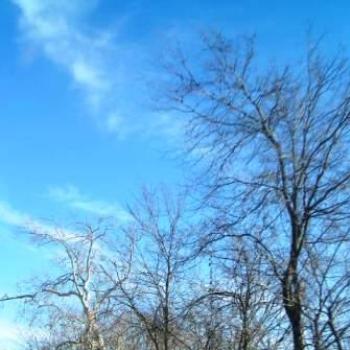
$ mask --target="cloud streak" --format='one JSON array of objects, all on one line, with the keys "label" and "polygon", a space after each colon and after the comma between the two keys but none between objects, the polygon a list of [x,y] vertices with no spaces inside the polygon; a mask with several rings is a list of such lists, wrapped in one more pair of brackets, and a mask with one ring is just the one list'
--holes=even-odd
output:
[{"label": "cloud streak", "polygon": [[54,200],[67,206],[74,209],[92,214],[99,217],[109,217],[114,218],[121,222],[129,221],[130,217],[129,214],[118,205],[119,204],[104,202],[106,201],[92,199],[85,195],[81,193],[77,187],[70,185],[69,186],[61,187],[56,186],[49,189],[49,197]]},{"label": "cloud streak", "polygon": [[23,346],[22,342],[20,341],[19,340],[22,335],[22,328],[15,324],[5,319],[0,319],[0,349],[9,349],[7,350],[17,349],[21,347],[19,346]]},{"label": "cloud streak", "polygon": [[177,138],[182,132],[179,127],[179,123],[175,123],[173,118],[165,118],[162,114],[147,112],[149,86],[145,80],[152,80],[160,74],[152,69],[146,69],[145,61],[149,61],[149,45],[135,44],[129,41],[126,45],[120,40],[122,29],[120,25],[124,20],[126,16],[117,18],[118,27],[97,30],[88,24],[88,14],[97,8],[99,0],[11,0],[19,8],[21,13],[19,22],[22,36],[26,45],[33,46],[43,53],[48,59],[64,69],[69,75],[77,88],[82,92],[87,104],[89,111],[101,129],[120,138],[136,133],[141,136],[152,137]]},{"label": "cloud streak", "polygon": [[[26,44],[33,45],[43,52],[47,58],[64,69],[70,76],[77,87],[83,92],[89,108],[94,115],[109,115],[116,112],[116,105],[110,106],[111,93],[116,90],[120,77],[108,60],[117,62],[117,50],[113,38],[115,33],[107,30],[97,31],[88,27],[84,21],[84,15],[94,8],[95,1],[87,0],[58,1],[54,0],[11,0],[21,10],[20,23],[21,32]],[[98,122],[106,122],[103,116]],[[113,128],[113,132],[119,132],[119,129]]]},{"label": "cloud streak", "polygon": [[26,231],[36,233],[36,234],[50,237],[60,239],[71,239],[77,237],[78,235],[77,233],[67,229],[60,227],[48,224],[40,220],[34,218],[28,214],[22,212],[15,209],[6,202],[0,200],[0,222],[7,225],[17,227]]},{"label": "cloud streak", "polygon": [[26,343],[26,341],[35,337],[37,339],[43,338],[47,335],[43,331],[37,328],[30,327],[23,324],[19,324],[19,322],[14,322],[7,319],[0,318],[0,349],[13,350],[20,349],[24,347]]}]

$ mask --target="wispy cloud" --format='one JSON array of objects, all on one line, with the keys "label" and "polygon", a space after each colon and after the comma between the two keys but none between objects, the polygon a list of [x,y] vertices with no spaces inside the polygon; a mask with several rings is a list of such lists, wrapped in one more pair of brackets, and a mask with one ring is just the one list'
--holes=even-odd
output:
[{"label": "wispy cloud", "polygon": [[8,202],[0,201],[0,222],[7,225],[17,227],[21,229],[25,230],[29,232],[35,232],[36,234],[43,235],[54,238],[65,239],[69,239],[78,236],[78,234],[72,231],[55,225],[51,225],[40,220],[34,218],[30,215],[26,213],[17,210],[12,207]]},{"label": "wispy cloud", "polygon": [[10,350],[14,349],[18,349],[20,345],[23,345],[19,340],[20,337],[22,332],[20,327],[14,323],[11,322],[7,320],[0,319],[0,349],[6,349]]},{"label": "wispy cloud", "polygon": [[142,136],[153,137],[161,136],[167,139],[177,137],[182,131],[172,118],[167,118],[162,114],[147,112],[149,87],[147,81],[159,76],[159,72],[152,71],[146,62],[150,59],[149,45],[136,44],[131,42],[123,43],[120,39],[123,26],[119,24],[124,22],[128,15],[122,15],[113,22],[118,24],[114,27],[99,29],[92,27],[88,20],[88,14],[98,7],[99,0],[11,0],[20,10],[20,21],[21,35],[24,39],[25,44],[36,48],[50,60],[64,69],[70,76],[76,87],[83,92],[90,113],[95,119],[98,125],[107,132],[122,137],[136,133]]},{"label": "wispy cloud", "polygon": [[15,350],[23,348],[26,342],[26,340],[30,339],[34,337],[36,338],[45,337],[45,333],[41,330],[37,328],[26,326],[17,322],[10,321],[9,319],[4,319],[0,318],[0,350]]},{"label": "wispy cloud", "polygon": [[128,221],[130,218],[129,214],[116,203],[109,203],[101,200],[91,199],[86,195],[81,193],[77,187],[70,185],[62,187],[57,186],[49,188],[49,197],[54,200],[59,202],[73,209],[83,211],[92,214],[96,216],[105,217],[109,217],[114,218],[122,222]]},{"label": "wispy cloud", "polygon": [[97,120],[115,133],[120,132],[115,123],[111,129],[107,116],[117,112],[117,106],[110,103],[112,93],[117,90],[118,82],[121,78],[120,71],[118,75],[118,52],[114,39],[115,33],[110,30],[98,30],[89,27],[84,19],[84,15],[92,9],[97,1],[87,0],[60,1],[54,0],[12,0],[21,10],[20,22],[21,32],[26,44],[33,45],[45,54],[47,58],[64,68],[71,77],[76,86],[82,90],[92,114],[103,116]]}]

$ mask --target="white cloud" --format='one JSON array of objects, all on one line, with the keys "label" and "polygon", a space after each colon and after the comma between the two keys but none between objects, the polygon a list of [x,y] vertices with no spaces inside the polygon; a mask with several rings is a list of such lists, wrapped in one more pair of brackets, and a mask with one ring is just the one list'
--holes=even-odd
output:
[{"label": "white cloud", "polygon": [[16,226],[22,226],[31,221],[31,217],[23,213],[16,211],[7,204],[6,202],[0,201],[0,220],[5,223],[9,225]]},{"label": "white cloud", "polygon": [[[105,116],[116,110],[118,106],[109,104],[112,95],[117,89],[118,82],[120,78],[116,72],[118,64],[117,47],[113,41],[114,33],[108,30],[98,31],[87,27],[83,19],[85,13],[94,6],[95,1],[89,0],[64,0],[60,1],[54,0],[11,0],[21,9],[20,25],[22,35],[27,45],[33,45],[46,55],[50,60],[64,68],[71,77],[77,87],[84,92],[86,100],[94,115],[99,117],[98,121],[100,125],[105,126]],[[120,132],[113,127],[113,133]],[[114,62],[114,67],[110,62]]]},{"label": "white cloud", "polygon": [[49,190],[49,197],[71,208],[83,211],[92,214],[103,217],[111,217],[116,219],[122,222],[128,221],[130,218],[128,213],[124,210],[116,203],[108,203],[104,201],[92,199],[85,195],[81,193],[77,187],[71,185],[63,187],[51,187]]},{"label": "white cloud", "polygon": [[14,226],[25,230],[29,232],[34,232],[41,235],[45,235],[50,237],[62,239],[70,239],[78,236],[78,234],[71,230],[64,229],[64,228],[48,224],[42,221],[36,219],[27,214],[17,210],[12,207],[7,203],[3,201],[0,201],[0,222],[10,226]]},{"label": "white cloud", "polygon": [[148,137],[156,137],[161,136],[169,140],[182,135],[178,122],[161,114],[146,112],[148,87],[146,80],[158,79],[159,72],[146,68],[150,52],[149,45],[134,44],[129,41],[127,45],[120,40],[120,24],[125,21],[125,15],[114,21],[115,25],[113,29],[97,30],[89,26],[87,14],[97,7],[99,0],[12,0],[21,11],[20,20],[21,34],[26,45],[33,46],[43,53],[50,60],[64,69],[70,76],[76,87],[82,91],[89,108],[89,112],[95,119],[98,126],[107,132],[122,137],[135,133]]},{"label": "white cloud", "polygon": [[0,318],[0,350],[15,350],[22,349],[26,340],[35,337],[37,338],[46,336],[43,331],[36,328],[26,326],[17,322],[16,323],[8,319],[4,319]]},{"label": "white cloud", "polygon": [[117,132],[121,130],[122,122],[123,124],[123,119],[116,113],[113,113],[109,114],[106,120],[106,127],[108,131],[113,132]]},{"label": "white cloud", "polygon": [[23,345],[19,339],[20,335],[20,331],[16,325],[9,322],[3,321],[0,320],[0,350],[16,350],[20,349]]}]

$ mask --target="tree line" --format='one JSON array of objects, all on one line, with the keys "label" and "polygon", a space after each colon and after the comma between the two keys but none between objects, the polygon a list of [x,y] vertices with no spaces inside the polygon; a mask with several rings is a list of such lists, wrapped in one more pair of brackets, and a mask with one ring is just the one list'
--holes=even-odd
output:
[{"label": "tree line", "polygon": [[343,350],[350,349],[349,189],[350,181],[350,77],[347,57],[341,53],[333,55],[323,53],[318,43],[310,43],[301,59],[291,64],[262,64],[257,55],[254,38],[227,38],[216,32],[204,36],[198,52],[188,54],[176,49],[164,64],[167,73],[161,103],[169,112],[185,121],[187,153],[191,161],[192,177],[184,194],[170,194],[166,190],[156,191],[144,190],[137,201],[129,207],[130,221],[116,229],[103,222],[80,225],[69,233],[58,230],[54,233],[30,232],[38,241],[55,247],[60,253],[56,263],[55,276],[34,279],[22,294],[2,296],[2,302],[14,300],[23,302],[31,323],[43,331],[27,340],[26,349],[37,350],[271,350],[286,349]]}]

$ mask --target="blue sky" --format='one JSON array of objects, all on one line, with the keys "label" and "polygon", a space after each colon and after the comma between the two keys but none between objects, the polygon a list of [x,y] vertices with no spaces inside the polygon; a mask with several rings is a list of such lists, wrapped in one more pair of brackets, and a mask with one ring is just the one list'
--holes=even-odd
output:
[{"label": "blue sky", "polygon": [[[22,227],[30,223],[47,227],[47,220],[58,222],[114,214],[120,221],[127,220],[122,206],[133,198],[142,184],[181,183],[183,175],[178,163],[165,155],[164,151],[176,152],[182,149],[181,122],[172,115],[154,110],[152,97],[161,73],[158,68],[158,57],[177,41],[185,42],[189,47],[195,43],[197,33],[208,28],[220,29],[229,35],[256,33],[259,51],[265,59],[285,58],[301,51],[307,27],[311,26],[315,33],[327,33],[324,44],[327,50],[333,50],[338,42],[347,46],[350,36],[350,6],[346,0],[291,1],[253,0],[212,1],[207,0],[177,1],[144,0],[136,1],[100,0],[3,0],[0,4],[1,23],[0,32],[0,132],[0,233],[2,240],[0,251],[0,293],[13,290],[17,282],[42,269],[46,256],[30,246],[20,233]],[[17,337],[16,325],[11,306],[0,310],[0,347]]]}]

